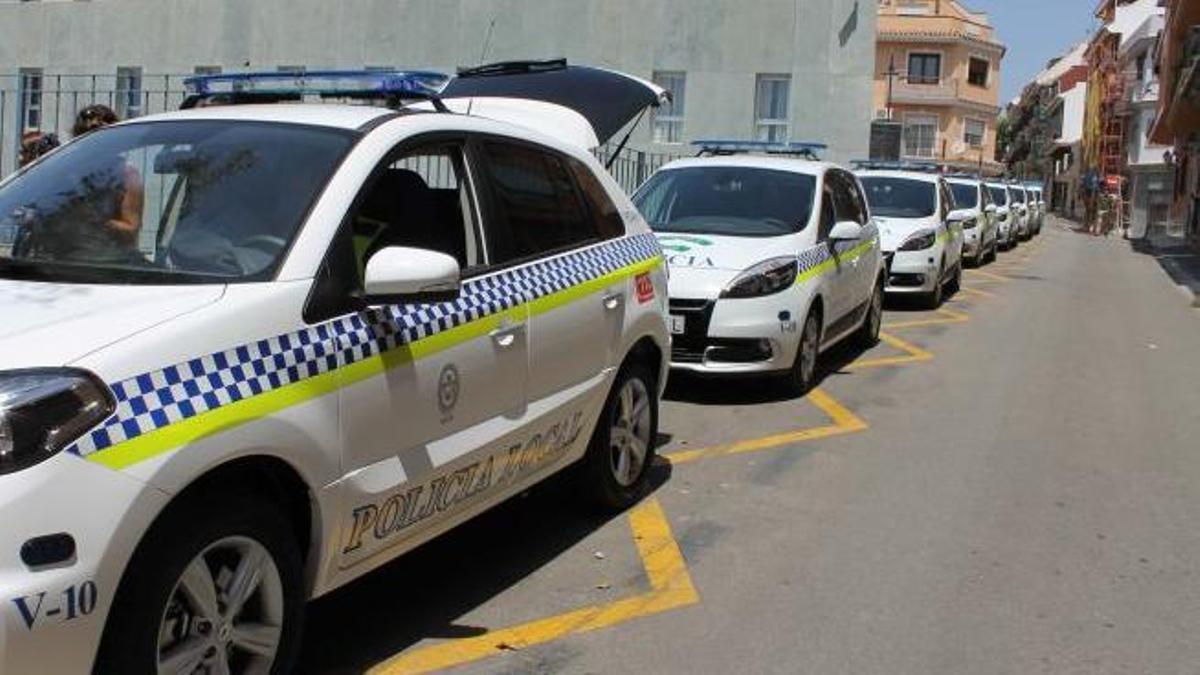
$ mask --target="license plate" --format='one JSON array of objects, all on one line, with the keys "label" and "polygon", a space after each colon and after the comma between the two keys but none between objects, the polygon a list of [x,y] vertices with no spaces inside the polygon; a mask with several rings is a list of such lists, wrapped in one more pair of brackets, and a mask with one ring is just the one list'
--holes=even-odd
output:
[{"label": "license plate", "polygon": [[674,335],[683,335],[686,331],[686,322],[685,317],[676,315],[670,315],[670,332]]}]

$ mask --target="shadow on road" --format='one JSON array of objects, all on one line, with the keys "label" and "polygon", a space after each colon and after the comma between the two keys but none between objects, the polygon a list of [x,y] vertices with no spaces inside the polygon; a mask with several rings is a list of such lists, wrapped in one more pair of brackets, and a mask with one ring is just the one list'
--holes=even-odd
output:
[{"label": "shadow on road", "polygon": [[[460,623],[458,619],[532,574],[620,515],[597,515],[583,508],[563,508],[567,504],[580,504],[568,475],[560,475],[488,512],[341,589],[312,603],[308,609],[300,665],[300,673],[344,674],[357,673],[427,638],[454,638],[476,636],[488,632],[488,627]],[[651,486],[655,491],[670,479],[671,469],[668,463],[658,463],[650,468]]]},{"label": "shadow on road", "polygon": [[1195,298],[1200,298],[1200,255],[1192,248],[1182,241],[1165,243],[1148,239],[1135,239],[1130,241],[1132,250],[1138,253],[1153,257],[1175,284],[1189,289]]}]

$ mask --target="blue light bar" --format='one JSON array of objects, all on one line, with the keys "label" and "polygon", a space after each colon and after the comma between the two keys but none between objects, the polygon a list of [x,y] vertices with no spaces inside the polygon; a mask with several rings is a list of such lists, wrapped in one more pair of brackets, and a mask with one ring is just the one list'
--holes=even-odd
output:
[{"label": "blue light bar", "polygon": [[816,158],[816,152],[827,150],[828,146],[822,143],[810,142],[780,142],[713,139],[692,141],[692,145],[699,148],[701,153],[720,154],[746,153],[755,152],[770,154],[802,155]]},{"label": "blue light bar", "polygon": [[252,72],[196,76],[185,80],[185,86],[190,94],[203,97],[223,95],[298,96],[342,97],[347,98],[404,97],[427,98],[436,97],[450,80],[449,75],[427,71],[390,70],[386,71],[361,70],[341,71],[279,72]]}]

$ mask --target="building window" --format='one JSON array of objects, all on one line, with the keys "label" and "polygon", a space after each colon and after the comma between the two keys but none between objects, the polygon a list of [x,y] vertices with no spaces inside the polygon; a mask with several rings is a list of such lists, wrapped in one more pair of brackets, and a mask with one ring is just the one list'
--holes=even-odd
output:
[{"label": "building window", "polygon": [[672,100],[656,109],[653,128],[653,139],[654,143],[678,144],[683,142],[683,131],[686,101],[686,74],[681,72],[655,72],[653,76],[654,82],[664,89],[671,93]]},{"label": "building window", "polygon": [[940,80],[941,66],[941,55],[936,53],[914,53],[909,53],[907,81],[912,84],[938,84]]},{"label": "building window", "polygon": [[987,88],[990,68],[990,63],[988,60],[972,56],[969,60],[968,83],[974,86]]},{"label": "building window", "polygon": [[933,158],[935,155],[938,125],[938,119],[937,115],[917,114],[910,114],[905,117],[903,134],[904,142],[904,155],[909,157],[922,158]]},{"label": "building window", "polygon": [[20,92],[19,101],[22,132],[41,129],[42,109],[43,79],[41,69],[20,69]]},{"label": "building window", "polygon": [[755,136],[759,141],[782,142],[788,139],[789,131],[790,75],[759,75],[756,84],[755,115]]},{"label": "building window", "polygon": [[973,148],[981,148],[984,144],[986,129],[986,123],[980,120],[966,119],[964,129],[964,142],[969,146]]},{"label": "building window", "polygon": [[115,98],[116,102],[116,114],[122,119],[128,119],[140,116],[143,112],[142,77],[142,69],[138,67],[121,67],[117,69]]}]

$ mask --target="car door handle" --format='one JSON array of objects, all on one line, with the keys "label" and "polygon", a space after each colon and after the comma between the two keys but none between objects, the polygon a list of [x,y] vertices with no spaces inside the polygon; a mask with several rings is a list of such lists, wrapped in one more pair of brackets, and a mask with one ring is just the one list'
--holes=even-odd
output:
[{"label": "car door handle", "polygon": [[503,325],[499,328],[492,331],[489,334],[495,345],[501,348],[511,348],[516,342],[517,338],[525,329],[525,323],[518,323],[520,324]]},{"label": "car door handle", "polygon": [[624,299],[624,292],[615,292],[604,295],[601,300],[606,310],[617,310],[622,306]]}]

